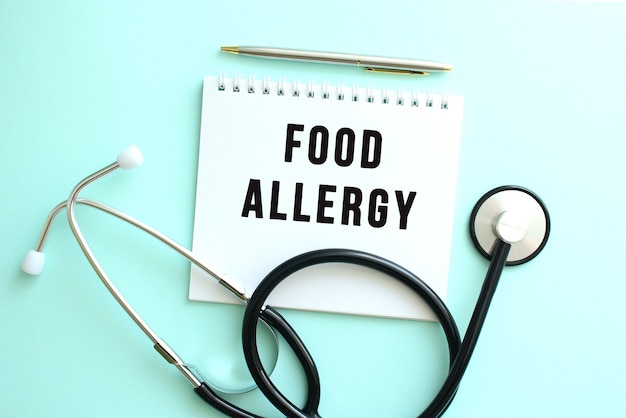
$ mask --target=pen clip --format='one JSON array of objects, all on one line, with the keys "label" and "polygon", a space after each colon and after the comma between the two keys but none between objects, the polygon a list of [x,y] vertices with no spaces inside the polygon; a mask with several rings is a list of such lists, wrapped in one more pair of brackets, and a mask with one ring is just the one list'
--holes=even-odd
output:
[{"label": "pen clip", "polygon": [[407,70],[397,69],[380,68],[370,67],[366,67],[364,71],[370,72],[390,74],[414,75],[419,76],[426,76],[430,75],[430,72],[424,71]]}]

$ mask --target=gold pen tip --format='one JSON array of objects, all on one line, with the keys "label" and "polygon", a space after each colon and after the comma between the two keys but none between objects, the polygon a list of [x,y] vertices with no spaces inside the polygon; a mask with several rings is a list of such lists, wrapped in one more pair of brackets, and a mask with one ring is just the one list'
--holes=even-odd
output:
[{"label": "gold pen tip", "polygon": [[453,65],[446,64],[444,67],[444,71],[451,71],[453,67],[451,66]]},{"label": "gold pen tip", "polygon": [[236,55],[239,51],[239,48],[236,46],[222,46],[221,49],[221,51],[231,53],[235,53]]}]

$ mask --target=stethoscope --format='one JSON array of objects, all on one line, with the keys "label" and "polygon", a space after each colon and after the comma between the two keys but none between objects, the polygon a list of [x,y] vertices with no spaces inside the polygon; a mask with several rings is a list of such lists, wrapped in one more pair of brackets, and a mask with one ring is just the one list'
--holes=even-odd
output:
[{"label": "stethoscope", "polygon": [[[296,272],[314,265],[328,263],[349,263],[379,271],[401,282],[426,301],[441,324],[447,340],[449,355],[449,372],[437,395],[418,417],[425,418],[439,417],[445,412],[455,395],[476,344],[504,266],[521,264],[533,259],[546,245],[550,230],[550,219],[544,203],[531,191],[517,186],[504,186],[491,190],[478,200],[470,216],[470,234],[476,247],[490,262],[475,308],[463,339],[448,308],[435,292],[417,276],[392,261],[362,251],[345,249],[325,249],[308,252],[289,259],[270,272],[259,284],[250,296],[236,281],[220,275],[194,256],[192,252],[165,235],[128,215],[96,201],[80,199],[79,195],[86,186],[118,169],[131,169],[143,164],[143,158],[137,147],[131,146],[118,155],[116,161],[81,180],[73,189],[67,200],[57,205],[47,217],[34,250],[29,251],[22,262],[22,270],[31,275],[40,275],[46,258],[42,251],[49,231],[57,215],[65,208],[70,227],[80,247],[94,270],[114,298],[152,342],[156,351],[169,363],[175,366],[193,386],[196,393],[205,401],[222,412],[232,417],[247,418],[257,416],[224,399],[221,393],[244,392],[256,386],[280,412],[289,417],[320,417],[318,410],[321,392],[319,375],[315,362],[297,333],[281,315],[265,303],[273,290],[284,280]],[[77,205],[87,205],[116,217],[148,233],[185,257],[217,280],[228,291],[246,305],[242,328],[242,345],[246,363],[255,385],[234,389],[210,383],[195,367],[185,363],[173,349],[155,333],[127,301],[109,278],[86,241],[76,220],[75,209]],[[293,351],[303,367],[308,387],[307,397],[302,407],[295,405],[275,386],[270,377],[278,355],[278,333]],[[260,330],[269,330],[275,349],[261,355],[259,341]]]}]

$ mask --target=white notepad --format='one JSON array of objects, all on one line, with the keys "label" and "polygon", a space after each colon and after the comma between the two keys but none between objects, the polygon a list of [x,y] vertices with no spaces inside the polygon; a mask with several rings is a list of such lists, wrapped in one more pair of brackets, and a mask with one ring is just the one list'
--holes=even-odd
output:
[{"label": "white notepad", "polygon": [[[455,194],[464,98],[423,92],[366,88],[248,78],[229,77],[206,77],[204,82],[193,245],[193,253],[217,271],[244,285],[250,295],[267,273],[283,261],[307,251],[326,248],[349,248],[373,253],[398,263],[419,276],[445,300],[447,287]],[[380,273],[352,265],[329,264],[307,268],[286,279],[271,296],[269,303],[277,307],[401,318],[433,319],[430,309],[403,285]],[[233,303],[237,300],[199,268],[191,267],[190,298],[194,300]]]}]

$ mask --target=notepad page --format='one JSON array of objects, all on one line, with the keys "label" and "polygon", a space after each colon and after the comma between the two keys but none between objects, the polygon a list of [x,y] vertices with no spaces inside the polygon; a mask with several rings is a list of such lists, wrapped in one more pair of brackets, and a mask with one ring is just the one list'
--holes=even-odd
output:
[{"label": "notepad page", "polygon": [[[262,80],[207,77],[204,81],[193,246],[194,254],[213,269],[244,285],[249,294],[273,268],[292,257],[308,251],[327,248],[346,248],[369,252],[386,258],[414,272],[445,300],[447,287],[463,106],[463,97],[422,93]],[[431,310],[404,285],[381,273],[358,266],[333,263],[311,267],[293,274],[276,289],[268,301],[272,306],[308,310],[400,318],[433,319]],[[196,267],[192,267],[189,296],[192,300],[237,303],[213,278]]]}]

